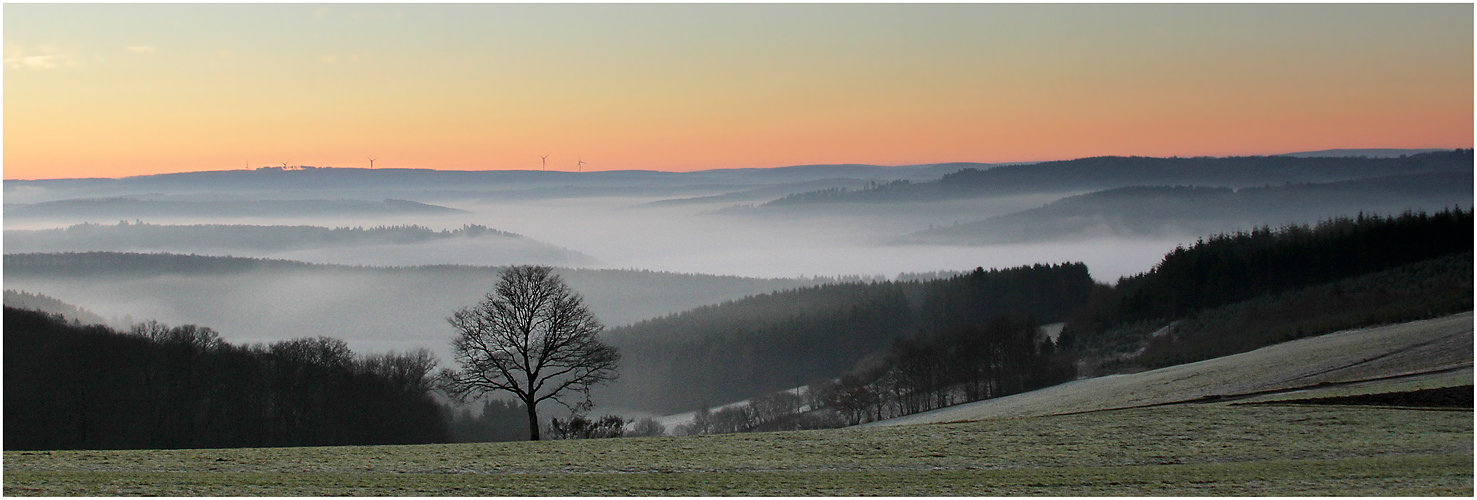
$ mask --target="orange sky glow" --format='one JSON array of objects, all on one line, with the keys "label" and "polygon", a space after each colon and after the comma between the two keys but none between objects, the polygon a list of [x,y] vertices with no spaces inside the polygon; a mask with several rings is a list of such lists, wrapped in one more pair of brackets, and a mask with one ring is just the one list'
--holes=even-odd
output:
[{"label": "orange sky glow", "polygon": [[1115,155],[1181,156],[1269,154],[1335,148],[1469,148],[1473,146],[1473,5],[568,5],[143,5],[11,4],[4,10],[4,179],[99,177],[289,165],[353,167],[392,167],[470,170],[540,168],[539,156],[548,155],[549,170],[573,170],[582,158],[586,170],[642,169],[677,171],[822,163],[915,164],[956,161],[1005,162]]}]

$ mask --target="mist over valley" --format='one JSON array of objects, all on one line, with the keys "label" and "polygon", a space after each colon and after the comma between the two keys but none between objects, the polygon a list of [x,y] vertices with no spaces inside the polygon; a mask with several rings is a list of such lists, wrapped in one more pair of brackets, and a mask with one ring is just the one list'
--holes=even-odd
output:
[{"label": "mist over valley", "polygon": [[[610,342],[628,352],[624,378],[595,391],[597,409],[648,415],[685,412],[846,373],[886,355],[894,340],[916,335],[921,311],[962,272],[1028,269],[1039,264],[1079,266],[1081,285],[1066,297],[1085,297],[1091,282],[1108,285],[1152,270],[1172,253],[1214,234],[1324,221],[1330,218],[1472,207],[1471,151],[1461,150],[1375,159],[1267,157],[1212,159],[1098,158],[1035,164],[946,164],[897,167],[830,165],[692,172],[460,172],[315,168],[176,174],[115,179],[6,181],[5,289],[42,295],[122,326],[145,320],[209,326],[229,342],[269,344],[313,335],[342,339],[357,353],[427,350],[450,363],[451,312],[481,300],[508,265],[551,265],[609,330]],[[864,320],[868,307],[820,297],[859,286],[895,290],[888,319]],[[1053,304],[1035,319],[1060,323],[1076,304]],[[853,333],[890,324],[856,340],[831,330],[850,321]],[[801,309],[765,309],[764,300],[797,300]],[[700,308],[767,310],[746,316]],[[810,338],[799,351],[776,338]],[[712,371],[695,370],[696,360],[709,360]]]},{"label": "mist over valley", "polygon": [[4,5],[5,152],[0,193],[4,404],[0,495],[18,496],[569,497],[1474,496],[1474,299],[1473,4],[1455,3],[1246,4],[796,3],[41,3]]}]

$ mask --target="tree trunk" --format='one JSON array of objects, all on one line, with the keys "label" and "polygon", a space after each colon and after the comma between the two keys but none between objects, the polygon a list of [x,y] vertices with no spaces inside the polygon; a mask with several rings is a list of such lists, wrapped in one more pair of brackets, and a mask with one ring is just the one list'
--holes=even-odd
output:
[{"label": "tree trunk", "polygon": [[536,441],[540,440],[540,425],[536,410],[536,403],[529,401],[525,401],[528,414],[530,429],[530,441]]}]

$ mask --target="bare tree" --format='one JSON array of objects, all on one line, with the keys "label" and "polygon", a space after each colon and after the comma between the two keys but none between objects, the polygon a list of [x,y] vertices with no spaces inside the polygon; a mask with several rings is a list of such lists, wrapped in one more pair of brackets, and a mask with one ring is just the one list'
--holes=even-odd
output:
[{"label": "bare tree", "polygon": [[[545,266],[513,266],[504,271],[494,289],[479,304],[455,312],[448,320],[460,333],[453,343],[453,355],[461,369],[444,371],[449,391],[457,397],[478,396],[501,391],[511,393],[524,403],[528,412],[531,440],[540,440],[540,429],[536,405],[546,400],[553,400],[573,410],[589,408],[589,388],[615,379],[619,356],[617,350],[601,342],[598,335],[604,328],[582,303],[582,299]],[[577,394],[584,399],[573,404],[565,398]]]}]

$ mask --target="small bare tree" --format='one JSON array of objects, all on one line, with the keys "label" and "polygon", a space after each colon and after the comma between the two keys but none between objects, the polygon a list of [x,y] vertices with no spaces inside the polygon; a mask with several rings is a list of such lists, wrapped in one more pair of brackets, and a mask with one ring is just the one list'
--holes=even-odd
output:
[{"label": "small bare tree", "polygon": [[[573,410],[589,408],[589,388],[615,379],[619,356],[617,350],[601,342],[598,335],[604,328],[582,303],[582,299],[545,266],[514,266],[505,270],[495,288],[479,304],[455,312],[448,320],[460,333],[453,343],[453,356],[461,369],[443,371],[449,392],[458,397],[479,396],[501,391],[511,393],[525,404],[528,412],[531,440],[541,439],[536,404],[551,399]],[[577,393],[583,400],[571,404],[566,398]]]}]

